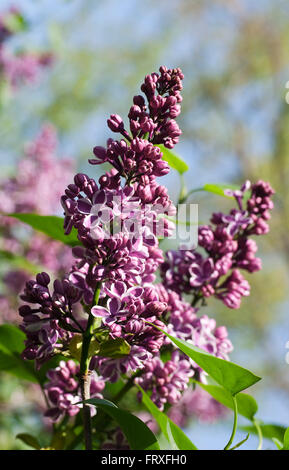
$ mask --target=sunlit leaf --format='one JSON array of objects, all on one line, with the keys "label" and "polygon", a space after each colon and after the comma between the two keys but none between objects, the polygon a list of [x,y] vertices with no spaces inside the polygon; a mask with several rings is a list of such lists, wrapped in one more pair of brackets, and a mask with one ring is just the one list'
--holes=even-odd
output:
[{"label": "sunlit leaf", "polygon": [[234,395],[257,383],[261,379],[248,370],[232,362],[221,359],[216,357],[201,349],[194,346],[190,343],[175,337],[156,327],[161,331],[180,349],[201,367],[206,372],[220,385],[233,395]]},{"label": "sunlit leaf", "polygon": [[156,437],[151,430],[147,427],[145,423],[135,416],[128,412],[117,407],[113,403],[106,400],[94,399],[89,399],[84,402],[88,403],[100,408],[107,414],[116,421],[122,430],[126,437],[132,450],[159,450],[160,448]]},{"label": "sunlit leaf", "polygon": [[142,401],[158,424],[161,430],[163,435],[168,442],[170,449],[177,450],[197,450],[196,446],[195,446],[180,428],[162,412],[159,409],[152,401],[143,389],[139,385],[138,387],[142,394]]},{"label": "sunlit leaf", "polygon": [[226,184],[205,184],[202,189],[204,191],[216,194],[221,196],[226,197],[232,198],[232,196],[228,196],[225,191],[227,190],[225,189],[235,190],[239,189],[239,186],[238,185]]}]

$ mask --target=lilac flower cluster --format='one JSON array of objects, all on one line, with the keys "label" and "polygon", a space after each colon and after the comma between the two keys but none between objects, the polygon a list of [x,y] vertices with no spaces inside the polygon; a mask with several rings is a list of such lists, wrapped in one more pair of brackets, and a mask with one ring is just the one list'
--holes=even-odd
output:
[{"label": "lilac flower cluster", "polygon": [[174,351],[170,360],[164,363],[162,361],[158,356],[154,357],[151,361],[146,362],[144,374],[140,377],[135,379],[138,384],[145,390],[151,390],[151,399],[162,411],[166,402],[171,405],[176,403],[181,399],[182,393],[188,386],[190,378],[194,375],[193,371],[191,367],[190,361],[177,351]]},{"label": "lilac flower cluster", "polygon": [[16,22],[23,21],[20,12],[15,8],[10,8],[8,11],[0,15],[0,74],[1,76],[12,90],[16,89],[21,85],[35,82],[39,75],[41,69],[51,65],[53,61],[53,56],[50,52],[40,53],[23,52],[15,53],[10,51],[7,46],[7,40],[16,33],[10,25]]},{"label": "lilac flower cluster", "polygon": [[[89,356],[91,370],[96,369],[100,375],[91,386],[91,395],[102,392],[105,381],[116,382],[122,375],[151,392],[151,398],[161,410],[167,405],[173,405],[172,412],[176,420],[195,409],[197,414],[202,415],[202,398],[188,387],[191,377],[205,383],[207,375],[196,363],[177,350],[161,330],[187,341],[217,357],[227,360],[233,348],[224,325],[217,327],[215,320],[199,313],[198,301],[214,295],[231,308],[238,308],[243,296],[248,295],[251,289],[239,270],[254,272],[261,268],[260,260],[254,256],[258,245],[249,237],[266,233],[269,229],[267,224],[273,204],[271,198],[273,191],[269,185],[261,181],[252,186],[249,198],[245,197],[251,186],[247,182],[239,191],[227,192],[237,200],[238,209],[231,209],[230,214],[213,214],[210,225],[199,227],[199,245],[202,250],[190,249],[168,252],[165,261],[157,238],[170,236],[173,225],[167,220],[166,215],[174,215],[176,210],[165,187],[159,185],[157,178],[168,173],[169,169],[158,144],[171,148],[176,144],[181,133],[174,119],[179,115],[183,74],[180,69],[161,67],[159,72],[146,76],[141,88],[146,97],[135,96],[129,114],[129,132],[120,116],[112,114],[108,122],[109,129],[124,136],[120,141],[109,139],[106,147],[95,146],[92,166],[108,162],[113,167],[96,181],[85,174],[77,174],[61,198],[65,216],[64,229],[67,235],[75,227],[80,245],[73,248],[74,263],[66,272],[63,280],[54,282],[53,290],[49,288],[50,277],[45,273],[38,274],[36,281],[27,282],[22,299],[26,304],[19,309],[23,320],[22,328],[27,337],[23,356],[27,359],[35,359],[38,366],[57,352],[68,351],[75,334],[80,333],[98,346]],[[56,420],[64,414],[72,416],[78,412],[79,389],[76,377],[80,368],[70,361],[49,372],[49,381],[46,387],[51,406],[47,415]],[[127,448],[121,434],[117,430],[106,444],[107,448]],[[124,348],[103,352],[102,346],[114,344]],[[158,268],[161,268],[162,284],[154,284]],[[181,298],[183,294],[193,294],[192,304]],[[83,315],[77,316],[81,305]]]},{"label": "lilac flower cluster", "polygon": [[61,281],[55,280],[53,286],[52,294],[49,289],[50,278],[48,274],[44,272],[36,275],[36,281],[28,281],[21,298],[26,304],[19,308],[19,313],[23,320],[21,328],[26,334],[25,348],[22,355],[24,359],[35,359],[38,367],[53,356],[57,350],[59,352],[66,349],[72,336],[71,330],[80,333],[77,320],[74,315],[73,306],[79,302],[81,295],[78,289],[67,280]]},{"label": "lilac flower cluster", "polygon": [[[73,418],[80,410],[82,405],[78,404],[82,400],[80,391],[79,380],[79,366],[74,361],[70,360],[68,362],[60,361],[59,365],[57,368],[49,370],[47,374],[48,381],[45,385],[45,391],[48,399],[49,407],[44,416],[51,418],[54,422],[67,415]],[[101,393],[105,386],[105,384],[101,377],[97,375],[95,371],[91,372],[90,390],[91,398],[97,398],[102,399],[103,397]]]},{"label": "lilac flower cluster", "polygon": [[[175,208],[170,200],[166,189],[156,182],[156,178],[169,172],[169,167],[162,157],[161,149],[153,145],[153,138],[145,140],[142,134],[130,137],[119,117],[112,116],[108,123],[111,129],[124,135],[126,140],[117,141],[109,140],[106,147],[94,147],[95,159],[90,160],[91,165],[109,162],[114,168],[99,179],[99,185],[93,179],[83,174],[76,175],[73,184],[69,185],[62,199],[62,204],[65,211],[65,229],[68,234],[73,226],[77,229],[79,239],[86,248],[75,248],[74,253],[79,260],[74,271],[78,277],[94,279],[94,282],[122,280],[132,285],[153,280],[153,274],[162,258],[158,246],[157,236],[168,236],[174,226],[163,216],[175,214]],[[162,70],[158,82],[156,73],[152,75],[152,79],[157,85],[153,88],[157,93],[166,94],[180,100],[179,92],[181,72],[177,70],[166,71]],[[164,129],[170,120],[161,106],[155,114],[156,129]],[[112,226],[120,228],[116,233],[112,233]],[[121,186],[124,178],[125,185]]]},{"label": "lilac flower cluster", "polygon": [[[254,239],[250,239],[251,235],[262,235],[267,233],[269,229],[267,221],[270,217],[270,211],[273,207],[271,196],[275,193],[268,183],[260,181],[251,186],[250,182],[246,182],[239,191],[227,191],[227,194],[233,196],[237,202],[239,209],[232,209],[228,215],[221,213],[213,213],[211,220],[211,225],[203,226],[199,228],[198,242],[204,253],[199,250],[193,249],[173,251],[169,251],[165,262],[161,267],[163,282],[166,287],[180,293],[193,294],[193,306],[200,300],[213,296],[221,300],[227,307],[235,309],[240,307],[242,297],[250,295],[250,286],[239,270],[244,270],[251,273],[261,270],[261,260],[255,256],[257,245]],[[245,195],[250,189],[251,191],[246,203]]]},{"label": "lilac flower cluster", "polygon": [[117,359],[105,358],[101,358],[96,361],[101,374],[112,382],[116,381],[121,374],[127,374],[138,370],[144,368],[146,363],[156,355],[157,355],[164,342],[164,335],[149,324],[151,323],[165,329],[165,325],[160,319],[166,308],[166,304],[158,300],[158,296],[153,286],[141,287],[132,287],[127,289],[126,284],[122,282],[118,282],[112,284],[110,289],[104,289],[108,295],[107,308],[99,306],[94,306],[91,311],[94,316],[103,318],[103,323],[108,329],[111,338],[123,338],[131,348],[129,354],[122,358]]},{"label": "lilac flower cluster", "polygon": [[[112,340],[121,339],[128,349],[126,355],[105,357],[97,356],[93,357],[90,365],[97,368],[104,380],[115,381],[123,374],[130,375],[144,371],[137,380],[147,390],[152,390],[152,398],[161,409],[166,403],[173,404],[179,401],[192,376],[204,378],[198,366],[174,349],[161,331],[155,328],[153,324],[193,343],[219,357],[227,358],[232,348],[224,328],[217,328],[214,321],[205,316],[199,318],[196,310],[184,301],[179,294],[161,285],[153,285],[156,271],[164,261],[157,236],[168,236],[173,226],[163,216],[176,213],[165,187],[159,185],[156,178],[170,171],[167,165],[162,159],[162,153],[156,143],[171,147],[177,142],[180,132],[173,118],[179,114],[179,108],[182,73],[179,69],[169,70],[162,66],[160,72],[146,77],[142,89],[148,99],[148,111],[141,96],[134,97],[134,104],[129,113],[131,136],[126,131],[120,117],[113,115],[107,124],[115,132],[120,132],[126,139],[119,141],[108,140],[107,148],[95,147],[94,152],[96,159],[89,161],[93,164],[108,162],[114,167],[101,177],[98,182],[84,174],[77,174],[61,199],[65,214],[64,228],[67,233],[76,228],[81,245],[72,249],[76,260],[63,282],[55,281],[53,293],[48,290],[49,278],[44,272],[34,281],[27,283],[22,299],[30,304],[39,304],[36,309],[26,305],[19,310],[24,320],[22,327],[27,335],[24,357],[36,359],[39,365],[57,351],[66,349],[75,331],[84,331],[85,323],[75,318],[73,308],[81,302],[86,312],[99,319],[98,335],[107,335]],[[171,359],[163,363],[161,356],[163,350],[172,351]],[[94,293],[101,284],[100,302],[94,306]]]}]

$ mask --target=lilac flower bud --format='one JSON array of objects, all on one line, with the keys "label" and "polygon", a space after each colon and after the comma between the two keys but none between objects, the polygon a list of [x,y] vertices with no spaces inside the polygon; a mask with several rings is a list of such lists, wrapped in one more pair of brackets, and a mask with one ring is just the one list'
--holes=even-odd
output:
[{"label": "lilac flower bud", "polygon": [[114,114],[109,117],[111,118],[107,120],[108,127],[114,132],[120,132],[124,130],[124,124],[122,119],[119,115],[115,114]]}]

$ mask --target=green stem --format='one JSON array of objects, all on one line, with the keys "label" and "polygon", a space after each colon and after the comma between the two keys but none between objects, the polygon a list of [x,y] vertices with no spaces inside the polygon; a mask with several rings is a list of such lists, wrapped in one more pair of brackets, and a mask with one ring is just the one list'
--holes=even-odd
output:
[{"label": "green stem", "polygon": [[241,441],[235,445],[236,446],[230,448],[229,450],[234,450],[242,446],[248,439],[250,435],[249,432],[246,437]]},{"label": "green stem", "polygon": [[254,419],[253,422],[256,428],[259,440],[259,442],[258,446],[256,450],[262,450],[263,441],[263,437],[262,430],[261,428],[258,420]]},{"label": "green stem", "polygon": [[237,420],[238,416],[237,401],[236,396],[233,396],[232,399],[233,399],[234,411],[234,419],[233,428],[230,439],[224,449],[225,450],[229,450],[232,443],[234,439],[236,433],[237,427]]},{"label": "green stem", "polygon": [[178,203],[177,205],[181,204],[186,201],[187,197],[187,191],[185,183],[183,174],[180,174],[180,183],[181,187],[178,199]]},{"label": "green stem", "polygon": [[[82,400],[84,401],[90,398],[90,380],[91,380],[89,368],[89,363],[91,358],[89,354],[89,349],[91,341],[93,334],[94,323],[95,319],[90,311],[85,332],[83,334],[83,338],[81,355],[80,364],[80,383]],[[85,450],[92,450],[92,437],[91,421],[90,406],[85,404],[83,406],[83,418],[84,430]],[[99,282],[96,287],[93,301],[91,307],[98,304],[101,288],[101,283]]]},{"label": "green stem", "polygon": [[179,204],[181,204],[185,202],[186,202],[186,201],[190,195],[196,192],[204,191],[204,188],[202,187],[198,188],[196,188],[191,190],[184,195],[180,200],[179,198]]}]

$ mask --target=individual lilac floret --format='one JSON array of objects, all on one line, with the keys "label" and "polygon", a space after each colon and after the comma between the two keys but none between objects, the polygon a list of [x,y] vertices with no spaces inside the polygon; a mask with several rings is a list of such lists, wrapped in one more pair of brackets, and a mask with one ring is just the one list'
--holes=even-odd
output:
[{"label": "individual lilac floret", "polygon": [[[79,412],[82,406],[82,405],[78,403],[82,401],[78,374],[79,374],[80,367],[74,361],[70,360],[68,362],[60,361],[59,366],[54,369],[49,370],[47,374],[48,382],[44,386],[48,401],[49,407],[44,416],[51,418],[54,422],[65,416],[73,417]],[[105,382],[94,371],[91,373],[90,392],[91,398],[103,398],[101,393],[105,386]]]},{"label": "individual lilac floret", "polygon": [[233,309],[237,309],[240,308],[241,302],[242,297],[250,295],[250,286],[248,282],[236,268],[231,274],[224,282],[219,285],[218,290],[216,297],[223,301],[226,306]]},{"label": "individual lilac floret", "polygon": [[23,320],[20,328],[26,333],[25,349],[22,354],[25,359],[36,359],[38,367],[44,362],[54,355],[56,350],[61,350],[68,342],[72,335],[70,330],[79,331],[78,325],[74,323],[73,309],[74,305],[78,303],[81,298],[82,293],[73,285],[68,280],[60,281],[54,281],[54,288],[51,294],[49,288],[50,278],[47,273],[41,273],[36,276],[36,281],[31,281],[27,282],[23,295],[20,296],[23,301],[34,306],[24,304],[19,309],[19,313]]},{"label": "individual lilac floret", "polygon": [[135,379],[136,383],[140,385],[145,390],[151,391],[151,399],[162,411],[166,402],[171,405],[176,403],[181,399],[182,393],[188,386],[189,380],[194,374],[188,359],[184,358],[178,351],[174,351],[170,360],[165,363],[158,357],[154,357],[151,361],[147,361],[145,365],[145,371],[143,375]]}]

